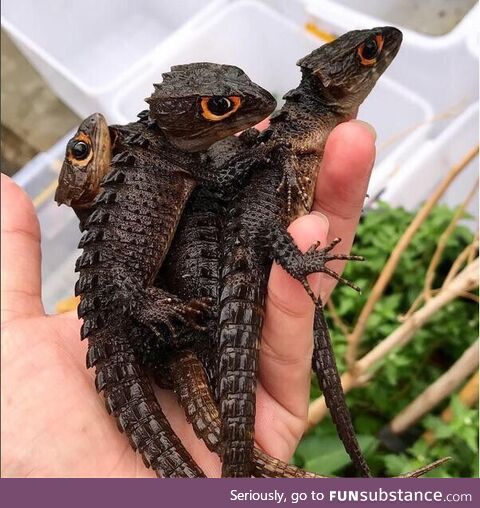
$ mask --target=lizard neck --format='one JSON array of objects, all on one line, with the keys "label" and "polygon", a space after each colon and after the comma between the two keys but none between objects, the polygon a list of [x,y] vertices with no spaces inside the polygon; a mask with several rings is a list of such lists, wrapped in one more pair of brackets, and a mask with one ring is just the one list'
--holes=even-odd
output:
[{"label": "lizard neck", "polygon": [[287,93],[285,97],[287,103],[290,107],[290,102],[294,108],[300,108],[308,112],[315,118],[321,117],[330,123],[337,124],[350,119],[354,117],[358,109],[358,105],[352,103],[352,101],[348,100],[351,95],[348,91],[341,87],[324,87],[320,81],[309,72],[303,71],[301,82],[297,88]]}]

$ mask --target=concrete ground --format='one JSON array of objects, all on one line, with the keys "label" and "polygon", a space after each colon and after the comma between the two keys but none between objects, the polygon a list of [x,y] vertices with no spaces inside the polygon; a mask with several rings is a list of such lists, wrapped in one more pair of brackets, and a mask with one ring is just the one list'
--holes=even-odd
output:
[{"label": "concrete ground", "polygon": [[1,171],[9,175],[14,174],[37,153],[48,149],[60,138],[80,123],[80,118],[53,93],[48,85],[19,51],[6,33],[2,29],[1,36],[1,79],[2,83],[1,92]]}]

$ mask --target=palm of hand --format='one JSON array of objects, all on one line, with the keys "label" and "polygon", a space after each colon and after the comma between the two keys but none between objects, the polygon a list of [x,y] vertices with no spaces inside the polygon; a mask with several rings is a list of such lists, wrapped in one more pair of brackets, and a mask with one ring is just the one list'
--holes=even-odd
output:
[{"label": "palm of hand", "polygon": [[[6,389],[2,402],[2,414],[8,414],[8,423],[3,430],[3,437],[6,448],[4,452],[4,464],[10,476],[58,477],[67,475],[73,477],[155,477],[154,472],[145,468],[139,455],[134,452],[125,436],[117,430],[114,419],[106,412],[102,398],[96,392],[94,384],[94,372],[85,368],[86,343],[79,340],[80,323],[72,312],[64,315],[33,317],[10,321],[3,329],[3,346],[2,357],[5,365],[3,374],[11,386],[19,387],[20,391],[10,392]],[[209,452],[202,443],[197,440],[171,394],[158,388],[157,393],[170,421],[186,446],[207,474],[219,475],[220,470],[219,459]],[[259,407],[277,412],[283,408],[274,408],[278,403],[270,398],[260,384],[259,389]],[[282,425],[296,425],[301,433],[302,423],[284,409]],[[17,433],[21,429],[22,441],[18,442]],[[9,455],[14,459],[11,467]]]},{"label": "palm of hand", "polygon": [[[10,394],[7,386],[2,402],[2,415],[8,415],[8,421],[3,427],[4,455],[4,465],[10,476],[54,477],[67,475],[74,477],[97,476],[142,476],[148,474],[126,440],[115,427],[114,420],[106,411],[101,398],[96,394],[93,379],[93,373],[85,368],[85,345],[79,342],[79,322],[73,315],[28,318],[12,321],[5,326],[3,333],[3,375],[8,381],[8,386],[17,388]],[[18,440],[19,429],[22,433],[22,440]],[[14,462],[9,462],[9,454]]]}]

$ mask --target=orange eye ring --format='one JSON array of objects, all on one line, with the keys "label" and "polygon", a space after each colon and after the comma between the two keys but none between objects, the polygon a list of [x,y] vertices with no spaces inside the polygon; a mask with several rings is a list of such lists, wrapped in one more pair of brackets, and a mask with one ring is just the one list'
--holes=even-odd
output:
[{"label": "orange eye ring", "polygon": [[384,38],[382,34],[378,34],[375,38],[377,48],[375,56],[369,58],[363,55],[366,48],[366,44],[365,42],[360,45],[357,50],[358,56],[359,54],[361,64],[364,65],[369,66],[373,65],[377,62],[377,58],[381,51],[384,43]]},{"label": "orange eye ring", "polygon": [[[92,143],[91,138],[86,134],[80,131],[75,137],[69,144],[69,147],[67,155],[67,160],[79,167],[83,167],[87,165],[91,160],[93,156]],[[76,154],[74,148],[78,144],[84,145],[85,149],[87,150],[84,155]]]},{"label": "orange eye ring", "polygon": [[[223,120],[227,118],[236,112],[239,108],[242,102],[241,97],[235,96],[221,97],[213,96],[206,96],[201,98],[201,102],[200,103],[202,116],[206,119],[214,122]],[[224,114],[218,114],[212,111],[213,103],[212,103],[213,100],[217,101],[222,101],[222,108],[226,110]],[[219,109],[218,104],[217,105],[217,109]]]}]

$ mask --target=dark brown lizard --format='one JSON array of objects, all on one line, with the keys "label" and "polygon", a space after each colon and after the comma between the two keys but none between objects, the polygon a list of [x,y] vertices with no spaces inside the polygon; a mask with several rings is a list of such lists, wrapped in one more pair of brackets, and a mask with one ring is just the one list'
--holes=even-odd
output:
[{"label": "dark brown lizard", "polygon": [[105,119],[100,113],[94,113],[82,121],[75,135],[68,141],[65,156],[60,173],[54,198],[58,205],[64,204],[73,208],[81,223],[87,218],[91,211],[92,203],[100,191],[100,183],[110,169],[110,165],[113,151],[112,135]]},{"label": "dark brown lizard", "polygon": [[[195,296],[203,295],[215,298],[218,292],[219,241],[223,214],[222,202],[204,190],[199,188],[194,193],[185,210],[168,256],[159,278],[165,277],[170,280],[170,285],[184,295]],[[210,450],[220,453],[220,422],[217,409],[211,396],[202,365],[192,351],[176,352],[165,355],[166,351],[158,348],[152,359],[152,349],[148,353],[151,371],[157,369],[157,377],[162,385],[174,388],[180,402],[197,435],[205,441]],[[258,449],[254,449],[254,476],[309,478],[322,476],[304,471],[267,455]],[[245,146],[239,138],[231,138],[213,146],[210,151],[217,165],[220,166]],[[207,364],[213,365],[208,355],[211,351],[212,345],[206,333],[203,341],[195,337],[192,345],[203,354]],[[405,476],[416,477],[439,465],[436,463],[412,472]],[[108,169],[91,168],[92,172],[106,173]],[[97,157],[97,163],[102,163],[101,159]],[[228,199],[228,194],[223,196],[224,200]]]},{"label": "dark brown lizard", "polygon": [[[218,296],[219,246],[215,244],[219,239],[223,213],[222,201],[205,189],[195,190],[184,212],[165,263],[169,268],[162,268],[156,282],[161,282],[163,277],[176,280],[171,289],[182,296],[190,293],[192,297],[209,297],[215,302]],[[204,440],[211,451],[220,452],[220,422],[217,409],[211,394],[202,363],[192,351],[181,352],[175,346],[175,353],[159,345],[156,337],[151,336],[152,346],[146,350],[145,332],[140,333],[137,354],[146,357],[145,362],[162,386],[174,389],[179,401],[199,438]],[[104,157],[100,156],[108,142],[93,133],[105,130],[106,123],[102,115],[95,114],[85,120],[79,130],[81,134],[69,140],[65,164],[69,166],[70,181],[77,184],[69,189],[67,179],[63,179],[62,191],[65,197],[63,201],[76,210],[77,215],[83,216],[83,211],[93,209],[90,197],[99,194],[101,179],[96,175],[107,175],[111,163]],[[256,448],[254,459],[255,467],[252,476],[263,477],[306,478],[322,477],[276,459]],[[210,155],[218,166],[225,165],[225,159],[243,148],[243,144],[239,138],[232,137],[224,142],[220,142],[210,149]],[[89,164],[79,167],[72,162],[71,149],[80,140],[84,139],[85,133],[89,134],[92,156]],[[208,339],[213,333],[203,334],[203,340],[198,339],[199,329],[191,333],[187,327],[183,334],[192,336],[182,341],[195,347],[205,356],[210,352]],[[81,175],[75,178],[75,171],[80,171]],[[114,136],[111,143],[112,147],[116,144]],[[224,199],[228,198],[228,193],[223,192]],[[76,207],[82,205],[79,214]],[[97,145],[100,153],[96,155]],[[132,336],[137,336],[132,329]],[[109,133],[118,136],[117,132]]]},{"label": "dark brown lizard", "polygon": [[237,67],[203,63],[172,67],[150,99],[150,118],[143,117],[138,123],[138,131],[124,140],[126,149],[112,158],[112,168],[102,182],[103,190],[92,203],[94,209],[84,224],[86,232],[79,245],[85,250],[75,266],[80,273],[75,292],[82,296],[77,314],[84,319],[81,336],[89,339],[87,365],[96,368],[96,387],[104,392],[107,408],[117,419],[119,426],[128,436],[133,447],[141,453],[147,466],[164,476],[203,476],[173,432],[155,398],[149,381],[136,356],[130,340],[130,329],[143,326],[162,340],[174,331],[174,323],[189,321],[193,326],[201,308],[202,301],[184,302],[151,285],[167,251],[185,203],[196,183],[220,184],[236,174],[230,172],[211,174],[202,151],[215,141],[258,122],[272,111],[275,102],[270,94],[253,83]]},{"label": "dark brown lizard", "polygon": [[[160,273],[157,282],[182,297],[210,297],[214,302],[218,300],[221,242],[221,232],[225,224],[225,208],[233,197],[225,194],[222,199],[217,195],[214,199],[207,189],[196,189],[185,209],[171,247]],[[216,352],[214,342],[214,324],[211,320],[205,332],[183,330],[180,350],[169,351],[159,348],[154,355],[149,354],[150,366],[156,379],[165,387],[173,389],[198,437],[204,440],[210,450],[221,455],[220,420],[216,404],[211,394],[211,388],[215,383]],[[254,447],[252,475],[266,477],[322,477],[284,463]],[[239,138],[231,138],[213,145],[209,151],[217,165],[222,166],[243,150],[259,133],[248,131]],[[404,477],[418,477],[443,464],[445,458],[434,463],[407,473]],[[212,311],[214,315],[219,311],[214,304]]]},{"label": "dark brown lizard", "polygon": [[[316,246],[303,255],[285,229],[293,219],[308,212],[312,204],[314,187],[327,136],[336,125],[355,116],[358,108],[397,53],[402,39],[401,32],[391,26],[369,30],[352,31],[321,47],[298,62],[302,72],[301,85],[285,95],[286,102],[280,111],[272,116],[270,127],[258,136],[258,143],[243,156],[257,164],[259,157],[263,159],[263,169],[254,172],[248,184],[239,194],[230,211],[230,217],[224,232],[223,258],[218,327],[218,360],[217,393],[222,421],[223,476],[250,476],[252,468],[254,433],[256,376],[258,368],[258,351],[263,319],[263,308],[269,270],[273,259],[295,278],[301,281],[312,296],[306,280],[307,274],[320,271],[339,277],[324,265],[332,259],[350,259],[347,255],[328,254],[329,248],[316,250]],[[346,448],[357,468],[367,477],[370,473],[357,442],[338,377],[331,384],[329,376],[336,371],[335,361],[328,362],[329,371],[322,373],[325,354],[332,355],[324,344],[328,337],[323,322],[316,319],[314,360],[313,365]],[[261,156],[256,154],[257,146],[261,146]],[[269,154],[265,157],[265,146]]]},{"label": "dark brown lizard", "polygon": [[94,202],[101,190],[102,179],[112,170],[111,162],[113,157],[120,154],[126,150],[134,150],[135,146],[130,140],[144,131],[148,120],[148,109],[139,114],[140,121],[133,122],[126,125],[108,125],[104,116],[99,113],[94,113],[82,121],[75,134],[67,143],[65,155],[60,172],[54,198],[58,205],[65,205],[71,207],[79,219],[79,227],[82,232],[85,222],[94,209]]}]

